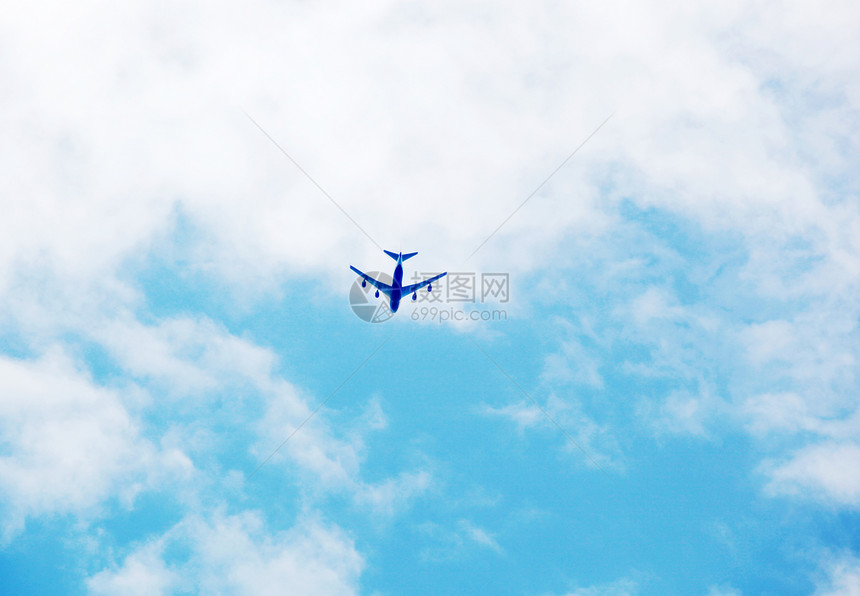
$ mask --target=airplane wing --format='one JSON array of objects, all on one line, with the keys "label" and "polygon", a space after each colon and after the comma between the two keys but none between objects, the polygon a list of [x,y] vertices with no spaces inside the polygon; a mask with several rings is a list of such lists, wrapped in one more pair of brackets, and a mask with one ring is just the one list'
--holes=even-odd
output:
[{"label": "airplane wing", "polygon": [[445,276],[448,272],[444,272],[440,274],[428,279],[422,281],[418,283],[402,287],[402,294],[405,296],[409,294],[413,293],[420,289]]},{"label": "airplane wing", "polygon": [[378,289],[385,294],[390,297],[392,288],[391,286],[375,279],[352,266],[349,267],[362,278],[366,281],[370,283]]}]

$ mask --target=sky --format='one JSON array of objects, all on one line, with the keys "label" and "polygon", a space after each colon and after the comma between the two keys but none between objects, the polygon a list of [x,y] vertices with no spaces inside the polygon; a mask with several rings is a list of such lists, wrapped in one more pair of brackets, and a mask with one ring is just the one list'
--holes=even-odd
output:
[{"label": "sky", "polygon": [[[860,183],[860,4],[849,2],[424,2],[85,2],[20,2],[0,14],[0,594],[513,594],[530,596],[809,594],[860,595]],[[365,299],[349,266],[391,274],[394,263],[380,249],[420,253],[406,263],[405,279],[448,270],[447,279],[382,323],[362,320],[349,300]]]}]

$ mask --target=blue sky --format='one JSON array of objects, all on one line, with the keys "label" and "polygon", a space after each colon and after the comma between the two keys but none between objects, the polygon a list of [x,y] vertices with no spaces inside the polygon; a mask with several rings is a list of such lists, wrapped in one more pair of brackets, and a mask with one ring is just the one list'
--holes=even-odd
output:
[{"label": "blue sky", "polygon": [[[36,3],[1,16],[3,216],[0,231],[0,594],[513,594],[538,596],[804,594],[860,594],[860,402],[858,398],[860,249],[857,198],[860,12],[848,4],[644,4],[340,3],[325,6],[255,1],[242,8],[194,3]],[[351,264],[370,272],[394,267],[374,243],[392,251],[420,251],[405,272],[507,273],[510,299],[444,304],[447,313],[501,311],[500,321],[432,321],[407,301],[387,323],[366,324],[350,308]],[[248,120],[251,115],[367,233],[369,239]],[[612,113],[612,118],[542,187],[541,182]],[[473,255],[468,256],[538,187],[539,191]],[[275,449],[326,399],[326,405],[266,462]]]}]

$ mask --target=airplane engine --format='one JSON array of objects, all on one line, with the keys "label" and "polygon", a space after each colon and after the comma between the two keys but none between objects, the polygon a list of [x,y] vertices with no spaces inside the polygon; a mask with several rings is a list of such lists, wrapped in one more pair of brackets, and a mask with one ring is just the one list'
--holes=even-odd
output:
[{"label": "airplane engine", "polygon": [[378,289],[375,293],[375,297],[378,298],[379,296],[379,291]]},{"label": "airplane engine", "polygon": [[432,291],[432,284],[428,284],[428,292]]},{"label": "airplane engine", "polygon": [[362,280],[362,284],[361,284],[363,288],[366,287],[367,283],[366,280]]},{"label": "airplane engine", "polygon": [[415,301],[417,298],[417,292],[414,292],[412,296],[412,300]]}]

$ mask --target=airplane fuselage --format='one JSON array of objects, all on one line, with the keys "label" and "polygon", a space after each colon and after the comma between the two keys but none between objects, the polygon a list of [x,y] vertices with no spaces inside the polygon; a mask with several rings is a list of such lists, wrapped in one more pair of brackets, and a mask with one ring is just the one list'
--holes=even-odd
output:
[{"label": "airplane fuselage", "polygon": [[390,307],[392,312],[396,313],[399,307],[400,301],[402,297],[402,285],[403,269],[402,264],[399,260],[394,270],[392,288],[390,299]]}]

